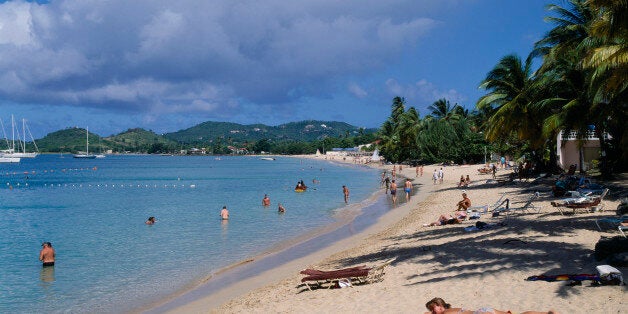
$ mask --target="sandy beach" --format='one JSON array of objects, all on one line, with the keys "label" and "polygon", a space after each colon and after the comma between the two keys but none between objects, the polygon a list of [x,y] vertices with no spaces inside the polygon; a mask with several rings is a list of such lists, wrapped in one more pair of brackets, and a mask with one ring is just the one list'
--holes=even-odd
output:
[{"label": "sandy beach", "polygon": [[[434,297],[441,297],[454,306],[475,309],[487,306],[516,313],[528,310],[544,311],[553,309],[561,313],[623,313],[626,308],[626,286],[592,286],[590,280],[575,286],[568,285],[569,281],[524,281],[526,277],[538,275],[579,274],[596,274],[595,266],[603,264],[593,258],[595,244],[600,238],[619,235],[616,230],[599,231],[594,223],[596,219],[613,216],[620,199],[612,194],[606,197],[604,211],[563,215],[549,203],[554,200],[548,182],[537,181],[504,183],[511,170],[499,170],[497,182],[489,175],[478,175],[478,165],[443,167],[445,174],[443,183],[433,184],[431,175],[436,166],[425,166],[423,176],[416,177],[414,168],[404,168],[400,174],[412,179],[413,185],[421,190],[408,203],[395,207],[364,231],[336,242],[331,245],[242,281],[211,295],[200,297],[168,310],[173,313],[294,313],[298,312],[397,313],[424,313],[426,302]],[[492,205],[504,192],[514,208],[523,206],[526,200],[537,191],[541,196],[532,203],[541,209],[539,213],[518,213],[506,216],[483,215],[480,221],[495,225],[491,228],[474,231],[464,231],[468,227],[474,226],[478,220],[466,220],[459,224],[429,227],[424,225],[433,222],[442,214],[453,213],[463,191],[469,195],[473,206]],[[307,268],[330,270],[359,265],[375,266],[392,257],[396,260],[385,269],[384,281],[339,289],[317,289],[310,291],[301,282],[300,270]],[[472,182],[469,187],[457,187],[461,175],[470,175]],[[620,180],[613,183],[623,196],[627,182]],[[619,268],[626,278],[628,268]]]}]

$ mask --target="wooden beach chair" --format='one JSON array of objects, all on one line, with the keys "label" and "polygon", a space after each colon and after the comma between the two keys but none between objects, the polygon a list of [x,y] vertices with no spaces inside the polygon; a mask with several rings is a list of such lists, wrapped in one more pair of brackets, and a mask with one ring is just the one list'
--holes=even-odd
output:
[{"label": "wooden beach chair", "polygon": [[370,268],[368,275],[365,279],[366,284],[367,283],[373,283],[378,282],[383,280],[383,276],[385,275],[385,268],[391,264],[396,260],[396,258],[392,258],[375,267],[374,266],[371,270]]},{"label": "wooden beach chair", "polygon": [[383,280],[384,272],[385,268],[392,263],[395,259],[391,259],[386,261],[382,264],[376,267],[358,266],[335,270],[327,270],[307,269],[299,272],[307,276],[301,279],[301,281],[310,291],[314,288],[325,288],[329,289],[334,287],[338,287],[341,283],[353,283],[360,284],[377,282]]},{"label": "wooden beach chair", "polygon": [[341,280],[347,280],[351,282],[355,281],[360,282],[365,281],[370,269],[364,266],[360,266],[356,267],[353,267],[335,270],[328,270],[330,271],[311,269],[305,269],[299,273],[307,275],[300,281],[307,286],[308,290],[312,290],[314,288],[325,288],[329,289],[338,286]]}]

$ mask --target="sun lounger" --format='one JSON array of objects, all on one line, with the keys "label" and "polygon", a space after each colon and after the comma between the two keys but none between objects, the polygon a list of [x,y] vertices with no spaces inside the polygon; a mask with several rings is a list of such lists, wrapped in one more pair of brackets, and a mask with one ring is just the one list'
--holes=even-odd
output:
[{"label": "sun lounger", "polygon": [[567,208],[572,209],[573,214],[575,214],[577,210],[585,210],[589,212],[594,211],[601,211],[605,206],[603,202],[604,198],[608,193],[609,189],[605,189],[601,195],[593,196],[589,196],[585,198],[573,199],[565,199],[561,201],[557,202],[551,202],[551,204],[559,210],[561,214],[566,215],[562,208],[564,207]]},{"label": "sun lounger", "polygon": [[610,217],[598,219],[595,221],[598,228],[601,232],[603,229],[603,227],[606,227],[614,229],[616,227],[621,226],[622,221],[623,222],[628,222],[628,214],[618,217]]},{"label": "sun lounger", "polygon": [[378,266],[370,268],[365,266],[359,266],[335,270],[325,270],[307,269],[299,272],[307,276],[300,280],[307,286],[308,290],[312,290],[314,288],[327,288],[338,287],[341,281],[344,283],[373,283],[383,280],[384,271],[386,266],[390,265],[395,259],[391,259]]}]

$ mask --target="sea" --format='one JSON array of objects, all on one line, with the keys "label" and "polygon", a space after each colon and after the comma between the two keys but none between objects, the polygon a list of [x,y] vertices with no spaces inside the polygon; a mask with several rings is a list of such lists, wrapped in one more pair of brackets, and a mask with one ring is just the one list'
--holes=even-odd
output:
[{"label": "sea", "polygon": [[[48,154],[24,159],[18,164],[0,164],[0,313],[116,313],[133,311],[193,287],[220,270],[281,246],[285,242],[337,222],[343,211],[356,210],[356,204],[366,203],[380,187],[380,171],[366,166],[320,160],[279,156],[274,160],[264,160],[257,156],[189,156],[113,155],[98,159],[76,159],[69,155]],[[56,252],[55,267],[43,267],[37,257],[44,241],[51,242]],[[351,190],[350,205],[345,205],[342,190],[344,184]],[[230,210],[230,220],[222,221],[218,214],[224,205]],[[301,179],[309,188],[305,193],[295,193],[294,188]],[[262,199],[267,193],[271,200],[271,207],[262,207]],[[150,215],[158,221],[153,225],[144,224]],[[277,212],[278,202],[287,209],[283,214]]]}]

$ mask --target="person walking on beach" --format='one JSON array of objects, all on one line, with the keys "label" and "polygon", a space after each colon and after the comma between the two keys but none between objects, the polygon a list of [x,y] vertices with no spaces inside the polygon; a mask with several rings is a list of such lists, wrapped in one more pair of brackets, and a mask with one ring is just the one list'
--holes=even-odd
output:
[{"label": "person walking on beach", "polygon": [[344,199],[345,203],[348,204],[349,196],[350,193],[348,188],[347,187],[343,185],[343,189]]},{"label": "person walking on beach", "polygon": [[265,194],[263,199],[262,201],[262,205],[265,207],[270,206],[270,199],[267,194]]},{"label": "person walking on beach", "polygon": [[42,248],[39,255],[39,260],[43,262],[42,267],[54,266],[55,258],[55,251],[52,247],[52,244],[49,242],[45,242],[43,243],[42,244]]},{"label": "person walking on beach", "polygon": [[433,176],[433,184],[435,185],[437,182],[439,178],[439,176],[437,170],[438,169],[434,169]]},{"label": "person walking on beach", "polygon": [[420,165],[420,175],[422,178],[423,174],[423,165]]},{"label": "person walking on beach", "polygon": [[441,183],[442,185],[444,178],[444,172],[442,166],[439,170],[438,175],[439,179],[439,183]]},{"label": "person walking on beach", "polygon": [[389,177],[387,175],[385,179],[384,178],[385,187],[386,191],[385,189],[385,194],[388,194],[388,191],[390,187],[390,182],[391,182]]},{"label": "person walking on beach", "polygon": [[223,206],[223,207],[220,213],[220,216],[222,220],[228,220],[229,218],[229,212],[226,206]]},{"label": "person walking on beach", "polygon": [[418,177],[419,175],[419,173],[420,169],[418,168],[420,168],[417,164],[415,171],[415,177]]},{"label": "person walking on beach", "polygon": [[412,185],[410,179],[406,179],[404,186],[404,189],[406,197],[406,201],[409,201],[411,196],[412,189]]},{"label": "person walking on beach", "polygon": [[392,197],[393,205],[394,203],[395,205],[397,196],[396,197],[397,186],[396,182],[393,178],[390,188],[390,192]]}]

